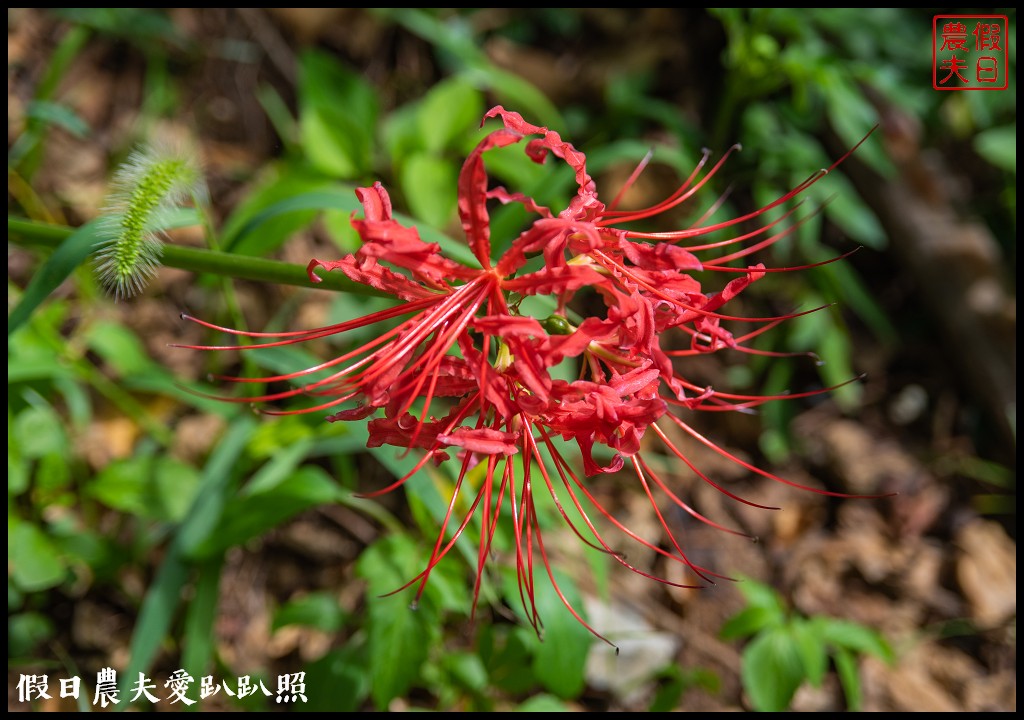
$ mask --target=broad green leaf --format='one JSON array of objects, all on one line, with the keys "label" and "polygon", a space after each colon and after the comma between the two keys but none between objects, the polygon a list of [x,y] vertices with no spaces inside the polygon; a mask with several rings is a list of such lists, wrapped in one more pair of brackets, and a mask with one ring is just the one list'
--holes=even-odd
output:
[{"label": "broad green leaf", "polygon": [[156,484],[154,494],[159,501],[160,517],[176,522],[184,520],[198,491],[200,480],[199,472],[192,466],[175,458],[164,455],[156,458],[154,479]]},{"label": "broad green leaf", "polygon": [[[315,218],[318,207],[304,207],[305,212],[290,214],[278,213],[268,217],[263,215],[269,208],[282,201],[308,193],[329,190],[338,185],[310,166],[294,161],[284,161],[268,166],[255,181],[253,187],[224,223],[219,237],[222,249],[249,255],[264,255],[277,248],[291,235],[307,225]],[[245,237],[258,229],[257,237]],[[257,221],[262,216],[263,220]]]},{"label": "broad green leaf", "polygon": [[[536,575],[535,598],[538,611],[544,624],[543,635],[533,660],[533,669],[537,678],[546,689],[558,696],[567,699],[577,697],[585,685],[585,668],[587,656],[594,637],[572,614],[560,599],[549,578],[543,570],[538,569]],[[583,614],[583,604],[581,596],[574,583],[567,577],[556,571],[555,576],[562,594],[578,613]],[[510,602],[519,602],[517,591],[515,597],[509,597]]]},{"label": "broad green leaf", "polygon": [[464,136],[477,128],[484,113],[483,100],[479,91],[458,78],[450,78],[434,86],[426,95],[419,106],[418,117],[419,133],[424,141],[423,147],[431,153],[437,153],[450,147]]},{"label": "broad green leaf", "polygon": [[393,168],[400,170],[406,158],[415,153],[425,150],[425,139],[420,130],[420,117],[421,103],[415,102],[404,105],[389,113],[383,123],[382,138]]},{"label": "broad green leaf", "polygon": [[525,701],[516,708],[516,712],[570,712],[570,708],[566,706],[563,702],[556,697],[546,694],[540,694],[532,697]]},{"label": "broad green leaf", "polygon": [[819,201],[825,208],[825,213],[850,240],[878,251],[884,250],[888,244],[888,236],[872,209],[861,200],[852,184],[842,174],[834,174],[829,177],[826,185],[822,185],[823,194],[828,194]]},{"label": "broad green leaf", "polygon": [[441,20],[423,10],[406,8],[378,8],[374,13],[384,16],[448,53],[464,68],[458,77],[476,88],[492,90],[499,101],[507,107],[517,109],[530,122],[547,126],[559,131],[564,131],[567,125],[555,105],[547,98],[541,90],[520,76],[496,67],[482,50],[478,39],[474,37],[466,21],[456,16]]},{"label": "broad green leaf", "polygon": [[39,498],[43,503],[53,499],[55,492],[65,487],[69,482],[71,477],[68,463],[62,452],[56,451],[47,454],[40,458],[36,466],[35,479],[35,486],[39,494]]},{"label": "broad green leaf", "polygon": [[59,373],[53,379],[55,388],[63,398],[70,420],[71,427],[73,432],[85,432],[92,415],[92,400],[87,390],[67,374]]},{"label": "broad green leaf", "polygon": [[660,675],[662,682],[656,691],[649,708],[649,712],[668,712],[677,708],[684,693],[691,688],[698,687],[712,694],[718,693],[721,683],[717,674],[713,671],[701,668],[690,670],[683,670],[677,665],[669,665]]},{"label": "broad green leaf", "polygon": [[9,518],[8,540],[10,573],[17,588],[27,593],[36,592],[58,585],[65,579],[67,572],[56,545],[39,527],[24,521],[19,521],[12,525]]},{"label": "broad green leaf", "polygon": [[55,634],[55,626],[51,619],[38,612],[25,612],[9,616],[8,625],[8,650],[9,658],[20,658],[28,656],[42,643],[50,639]]},{"label": "broad green leaf", "polygon": [[142,517],[156,518],[160,515],[154,478],[154,460],[150,457],[135,457],[112,462],[100,471],[85,488],[85,493],[111,508]]},{"label": "broad green leaf", "polygon": [[311,50],[303,53],[300,59],[299,101],[300,127],[303,147],[307,158],[320,171],[334,177],[352,178],[370,170],[378,111],[377,99],[373,88],[354,72],[345,67],[329,54]]},{"label": "broad green leaf", "polygon": [[[827,90],[824,94],[828,107],[829,118],[838,135],[847,147],[853,147],[870,131],[879,123],[878,112],[861,89],[855,85],[852,79],[842,72],[834,72],[828,79]],[[875,171],[885,175],[892,174],[893,166],[886,154],[881,136],[876,134],[857,149],[857,157],[871,166]]]},{"label": "broad green leaf", "polygon": [[892,649],[884,638],[876,631],[851,621],[828,618],[821,618],[821,630],[824,641],[831,646],[838,648],[843,648],[858,653],[872,655],[888,663],[892,663],[895,659]]},{"label": "broad green leaf", "polygon": [[[296,445],[307,447],[315,432],[309,421],[310,417],[296,416],[282,416],[261,421],[250,442],[249,451],[254,458],[262,460],[276,457],[281,453]],[[298,465],[302,458],[302,451],[297,455],[292,451],[286,456],[287,460],[276,460],[273,464],[269,463],[259,470],[259,475],[273,472],[278,480],[282,479]],[[291,463],[291,467],[284,467],[285,463]],[[316,418],[320,423],[323,418]],[[328,427],[333,426],[323,422]],[[270,480],[263,480],[269,484]]]},{"label": "broad green leaf", "polygon": [[794,636],[787,628],[775,628],[760,634],[744,649],[741,664],[741,673],[743,684],[755,709],[760,711],[779,712],[786,710],[793,696],[806,676]]},{"label": "broad green leaf", "polygon": [[801,658],[808,681],[815,687],[819,687],[826,673],[828,663],[826,643],[822,635],[822,629],[818,619],[794,618],[790,625],[797,650]]},{"label": "broad green leaf", "polygon": [[322,214],[321,222],[341,251],[346,254],[351,254],[356,252],[362,244],[358,234],[351,224],[352,213],[340,210],[325,210]]},{"label": "broad green leaf", "polygon": [[13,438],[21,455],[28,458],[40,458],[53,453],[63,457],[69,449],[67,436],[63,428],[63,422],[57,413],[48,405],[41,403],[26,408],[15,417],[13,431]]},{"label": "broad green leaf", "polygon": [[478,694],[485,694],[489,686],[489,680],[487,671],[477,653],[461,652],[453,652],[445,655],[441,660],[442,665],[450,677],[461,687],[471,692]]},{"label": "broad green leaf", "polygon": [[372,679],[365,646],[350,644],[331,651],[318,660],[305,666],[307,688],[320,690],[307,693],[308,703],[301,708],[313,712],[352,712],[357,710],[370,691]]},{"label": "broad green leaf", "polygon": [[[333,184],[324,186],[283,199],[274,203],[252,216],[245,225],[239,228],[234,251],[243,254],[265,254],[276,249],[286,241],[291,234],[310,224],[317,212],[341,211],[347,224],[352,212],[360,212],[362,208],[352,187],[345,185]],[[273,231],[268,234],[264,231],[270,227],[276,227],[283,222],[286,232]],[[364,294],[373,295],[381,293],[367,288]]]},{"label": "broad green leaf", "polygon": [[124,325],[110,321],[101,320],[92,324],[85,334],[85,341],[88,347],[96,353],[121,376],[131,376],[139,373],[154,364],[147,354],[138,336]]},{"label": "broad green leaf", "polygon": [[732,640],[753,635],[767,628],[779,626],[783,622],[784,617],[779,608],[773,608],[753,606],[744,609],[726,621],[719,633],[719,637],[724,640]]},{"label": "broad green leaf", "polygon": [[987,129],[980,132],[975,136],[973,143],[975,151],[991,164],[996,167],[1016,175],[1016,139],[1017,129],[1015,124]]},{"label": "broad green leaf", "polygon": [[846,650],[841,649],[834,653],[834,657],[838,676],[843,689],[847,704],[847,710],[854,712],[860,712],[862,703],[862,696],[858,665],[854,654]]},{"label": "broad green leaf", "polygon": [[95,581],[100,582],[114,581],[116,572],[125,564],[133,561],[132,553],[117,541],[93,531],[77,527],[77,521],[69,521],[66,527],[54,527],[52,531],[54,541],[72,566],[77,562],[88,565]]},{"label": "broad green leaf", "polygon": [[450,161],[424,153],[418,153],[408,158],[403,166],[401,178],[403,190],[413,214],[434,227],[446,227],[454,216],[457,200],[457,171]]},{"label": "broad green leaf", "polygon": [[341,109],[311,106],[302,109],[300,120],[301,136],[311,163],[320,171],[329,176],[345,179],[354,178],[362,172],[365,160],[355,138],[360,134],[353,122]]},{"label": "broad green leaf", "polygon": [[519,108],[525,119],[530,122],[564,132],[566,125],[565,121],[558,109],[545,94],[542,90],[518,74],[489,65],[480,64],[465,71],[462,75],[468,82],[482,89],[490,89],[504,107]]},{"label": "broad green leaf", "polygon": [[55,357],[44,357],[9,358],[8,369],[8,385],[19,382],[26,382],[36,380],[49,380],[59,377],[67,377],[70,373],[68,366],[60,363]]},{"label": "broad green leaf", "polygon": [[396,589],[419,573],[420,554],[411,539],[402,535],[390,535],[379,540],[364,551],[357,564],[357,574],[369,581],[368,598],[368,663],[372,685],[370,694],[378,710],[385,710],[394,698],[404,695],[418,679],[432,639],[438,632],[438,618],[428,603],[415,610],[409,607],[403,596],[380,597]]},{"label": "broad green leaf", "polygon": [[681,672],[677,672],[659,683],[648,708],[648,712],[671,712],[678,707],[686,688]]},{"label": "broad green leaf", "polygon": [[272,631],[288,625],[298,625],[315,628],[330,633],[338,632],[343,626],[345,621],[345,614],[334,595],[324,592],[313,592],[284,604],[275,612],[271,627]]},{"label": "broad green leaf", "polygon": [[771,586],[744,577],[736,586],[750,606],[768,609],[782,616],[785,612],[782,603],[776,591]]},{"label": "broad green leaf", "polygon": [[491,684],[498,689],[512,695],[522,694],[534,688],[537,683],[531,667],[531,656],[537,645],[536,636],[530,628],[507,625],[486,625],[480,628],[481,639],[478,645],[479,653],[485,664]]},{"label": "broad green leaf", "polygon": [[[522,142],[512,145],[493,149],[487,152],[484,157],[488,172],[511,188],[518,189],[532,197],[536,197],[537,189],[552,173],[552,169],[560,166],[551,158],[542,166],[527,157]],[[573,181],[570,173],[566,179],[566,187]],[[554,208],[555,213],[562,208]],[[477,145],[474,140],[472,146]]]}]

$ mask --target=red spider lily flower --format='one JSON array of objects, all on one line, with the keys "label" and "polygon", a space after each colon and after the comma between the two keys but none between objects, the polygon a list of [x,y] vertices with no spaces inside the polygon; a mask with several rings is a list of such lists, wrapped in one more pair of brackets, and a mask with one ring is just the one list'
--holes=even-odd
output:
[{"label": "red spider lily flower", "polygon": [[[691,562],[661,513],[659,495],[699,521],[733,533],[693,509],[645,462],[640,445],[650,434],[703,480],[729,496],[750,505],[701,472],[671,440],[664,426],[671,423],[724,457],[766,478],[803,488],[740,460],[697,432],[681,416],[697,410],[746,411],[774,398],[726,393],[694,384],[679,373],[675,358],[727,349],[766,354],[747,345],[751,339],[791,316],[754,318],[725,315],[722,307],[767,273],[800,269],[731,265],[773,244],[790,231],[777,229],[795,208],[749,232],[715,242],[699,242],[710,234],[764,218],[769,211],[786,205],[827,173],[824,169],[762,209],[723,222],[707,223],[708,214],[690,229],[663,233],[639,232],[622,226],[661,214],[691,199],[719,169],[729,153],[705,173],[707,153],[685,183],[664,201],[642,210],[622,211],[600,201],[582,154],[556,134],[498,106],[484,116],[503,122],[472,151],[458,178],[458,212],[476,267],[456,262],[393,218],[389,195],[380,184],[357,190],[364,216],[351,220],[363,243],[358,252],[336,261],[311,260],[309,278],[318,283],[317,269],[336,272],[400,300],[394,307],[329,327],[281,333],[240,332],[187,318],[208,327],[259,341],[236,349],[290,345],[367,327],[381,328],[374,340],[311,368],[264,378],[221,377],[235,383],[290,382],[293,388],[230,401],[264,404],[313,397],[306,407],[264,412],[286,414],[330,411],[328,422],[368,419],[369,447],[390,446],[423,451],[413,471],[371,496],[394,491],[428,463],[454,460],[460,465],[452,498],[426,567],[404,587],[418,585],[417,601],[433,570],[479,513],[481,526],[474,606],[499,522],[511,522],[517,578],[526,615],[539,632],[534,586],[538,560],[569,612],[590,628],[557,587],[534,499],[539,484],[577,537],[637,573],[676,586],[629,564],[593,520],[599,520],[673,562],[681,563],[703,583],[725,577]],[[486,151],[524,141],[526,155],[540,164],[553,154],[575,171],[577,191],[567,206],[556,214],[521,194],[490,185],[484,161]],[[671,550],[624,527],[596,498],[584,478],[621,470],[628,464],[654,509]],[[493,260],[487,202],[519,203],[537,218]],[[600,298],[604,312],[580,320],[567,309],[575,295],[584,290]],[[530,294],[552,297],[554,311],[543,319],[520,314],[519,299]],[[701,271],[737,274],[718,292],[705,292],[695,275]],[[555,379],[551,371],[566,361],[580,366],[577,381]],[[662,344],[671,331],[689,336],[689,349],[668,351]],[[755,329],[736,337],[722,322],[756,324]],[[565,457],[565,440],[578,446],[580,465]],[[699,254],[728,247],[734,250],[705,260]],[[462,500],[475,492],[468,511],[456,517]],[[645,159],[626,183],[631,185],[647,163]],[[236,346],[185,346],[207,351]]]}]

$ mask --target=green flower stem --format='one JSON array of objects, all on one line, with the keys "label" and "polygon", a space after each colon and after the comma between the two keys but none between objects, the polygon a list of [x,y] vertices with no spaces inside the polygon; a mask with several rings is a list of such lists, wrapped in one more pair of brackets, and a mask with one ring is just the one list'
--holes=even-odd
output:
[{"label": "green flower stem", "polygon": [[[353,282],[339,274],[326,274],[322,276],[322,282],[315,284],[309,281],[305,267],[279,261],[196,248],[165,244],[162,251],[161,265],[201,273],[207,273],[247,280],[351,293],[362,295],[384,296],[382,292]],[[8,216],[8,240],[22,246],[54,249],[73,232],[73,228],[60,225],[54,225]]]}]

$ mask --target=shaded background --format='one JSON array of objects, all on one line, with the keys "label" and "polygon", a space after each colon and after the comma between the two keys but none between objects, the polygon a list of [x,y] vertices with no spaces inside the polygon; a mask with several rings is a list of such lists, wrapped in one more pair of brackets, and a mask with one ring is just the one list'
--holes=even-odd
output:
[{"label": "shaded background", "polygon": [[[454,179],[483,110],[498,102],[560,132],[588,155],[600,188],[618,188],[649,147],[656,158],[626,201],[639,207],[663,199],[687,176],[705,146],[718,155],[742,142],[701,204],[666,219],[668,229],[690,225],[723,192],[722,218],[759,208],[842,154],[878,124],[868,143],[811,193],[808,205],[823,208],[763,257],[771,266],[812,263],[864,246],[843,263],[757,282],[738,306],[756,316],[836,303],[766,335],[764,349],[816,352],[826,365],[742,357],[700,358],[684,371],[699,382],[773,394],[865,378],[825,398],[772,405],[756,417],[716,414],[693,422],[728,449],[790,479],[850,494],[900,493],[880,501],[832,501],[757,479],[699,447],[684,448],[704,471],[757,502],[785,508],[774,514],[731,503],[673,466],[666,471],[702,512],[759,537],[757,546],[702,527],[679,526],[688,551],[699,564],[769,584],[794,617],[840,617],[882,634],[894,652],[888,665],[865,644],[852,652],[863,710],[1015,710],[1015,137],[1015,12],[1010,14],[1010,89],[1003,91],[938,93],[931,88],[931,11],[675,11],[654,9],[407,11],[278,9],[9,11],[9,215],[76,227],[100,213],[114,168],[142,141],[189,145],[203,165],[218,242],[226,250],[304,263],[354,247],[342,200],[352,186],[381,179],[403,211],[456,237]],[[718,631],[752,601],[730,583],[697,592],[662,587],[577,551],[552,528],[567,581],[588,614],[623,649],[617,660],[552,606],[545,644],[523,627],[499,577],[473,625],[467,620],[472,568],[453,556],[418,613],[407,611],[408,597],[375,598],[418,573],[436,527],[429,487],[362,502],[352,493],[386,485],[401,466],[389,458],[357,452],[364,440],[312,417],[257,419],[175,390],[238,361],[167,348],[168,343],[210,340],[177,318],[182,310],[234,326],[307,328],[377,308],[370,299],[233,282],[165,268],[141,297],[115,305],[82,267],[9,340],[9,706],[17,709],[20,674],[80,675],[89,694],[98,670],[144,656],[159,688],[176,668],[230,679],[307,671],[308,707],[474,709],[750,709],[750,685],[781,670]],[[657,537],[657,521],[645,498],[623,477],[594,489],[624,524]],[[179,558],[174,547],[216,477],[228,478],[217,528]],[[568,191],[566,177],[507,161],[494,170],[505,183],[554,203]],[[794,710],[834,710],[851,706],[834,655],[821,682],[797,691]],[[9,309],[46,256],[9,243]],[[629,560],[673,580],[686,579],[641,548]],[[265,698],[232,703],[221,694],[201,701],[202,709],[260,708]],[[169,601],[160,624],[139,621],[146,596]],[[205,245],[200,227],[173,232],[175,243]],[[494,222],[508,236],[522,219],[506,213]],[[277,367],[295,358],[265,357],[256,364]],[[74,707],[53,699],[35,708]]]}]

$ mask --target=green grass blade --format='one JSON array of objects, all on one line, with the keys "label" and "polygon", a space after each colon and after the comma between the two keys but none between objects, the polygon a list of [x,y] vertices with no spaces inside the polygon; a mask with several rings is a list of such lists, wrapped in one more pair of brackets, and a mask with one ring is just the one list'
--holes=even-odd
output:
[{"label": "green grass blade", "polygon": [[234,422],[220,442],[204,469],[196,499],[175,540],[175,545],[187,557],[215,531],[228,499],[228,494],[234,482],[233,470],[256,425],[252,417],[241,417]]},{"label": "green grass blade", "polygon": [[[28,319],[44,300],[62,283],[69,277],[71,273],[89,257],[100,238],[98,221],[94,220],[70,233],[53,254],[33,276],[20,301],[8,318],[8,332],[9,336]],[[9,233],[11,229],[11,222],[9,218]]]},{"label": "green grass blade", "polygon": [[[181,591],[188,577],[188,568],[176,547],[172,545],[158,571],[155,579],[147,593],[140,610],[138,621],[131,638],[129,665],[121,677],[121,696],[126,699],[129,690],[141,674],[148,670],[166,636],[179,601]],[[118,707],[128,707],[126,701]]]},{"label": "green grass blade", "polygon": [[[214,651],[214,626],[218,601],[221,572],[223,565],[223,556],[217,556],[199,566],[194,599],[189,603],[185,622],[181,666],[199,682],[200,677],[205,674]],[[193,711],[201,708],[198,703],[188,707]]]},{"label": "green grass blade", "polygon": [[170,545],[156,577],[143,602],[130,645],[130,663],[121,680],[122,695],[126,695],[140,674],[147,671],[166,637],[191,569],[185,559],[185,549],[203,540],[216,526],[232,476],[231,470],[245,446],[256,423],[252,418],[243,418],[235,422],[221,440],[204,469],[198,493],[188,516]]}]

